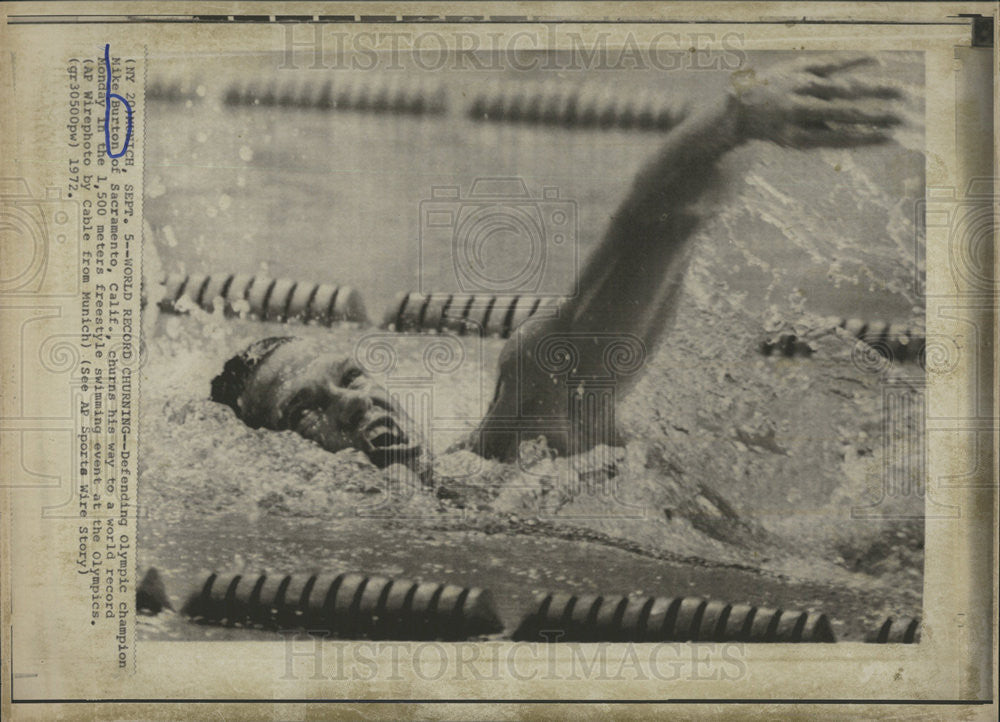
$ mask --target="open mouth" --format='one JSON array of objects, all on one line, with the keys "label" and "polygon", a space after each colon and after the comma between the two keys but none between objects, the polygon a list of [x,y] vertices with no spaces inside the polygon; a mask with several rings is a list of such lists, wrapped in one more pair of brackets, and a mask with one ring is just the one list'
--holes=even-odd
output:
[{"label": "open mouth", "polygon": [[367,447],[366,451],[373,462],[378,466],[383,467],[396,463],[403,463],[416,457],[420,454],[421,449],[419,444],[412,442],[394,418],[387,413],[368,421],[362,429],[362,436]]}]

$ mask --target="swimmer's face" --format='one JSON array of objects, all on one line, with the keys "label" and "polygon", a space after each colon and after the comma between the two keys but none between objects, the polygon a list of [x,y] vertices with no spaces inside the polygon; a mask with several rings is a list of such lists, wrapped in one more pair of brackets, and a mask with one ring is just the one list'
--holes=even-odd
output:
[{"label": "swimmer's face", "polygon": [[295,339],[279,347],[256,368],[238,402],[241,417],[249,424],[277,430],[292,430],[332,452],[351,447],[364,451],[375,464],[382,467],[395,463],[405,463],[421,455],[421,445],[413,422],[389,396],[385,389],[371,379],[352,358],[329,353],[314,343]]}]

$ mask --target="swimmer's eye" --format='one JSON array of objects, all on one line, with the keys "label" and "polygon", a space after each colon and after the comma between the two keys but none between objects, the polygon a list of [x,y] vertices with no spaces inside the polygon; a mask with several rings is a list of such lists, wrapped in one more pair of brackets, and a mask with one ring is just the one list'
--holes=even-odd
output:
[{"label": "swimmer's eye", "polygon": [[315,408],[318,404],[318,395],[315,390],[307,388],[299,391],[288,401],[283,410],[282,417],[283,427],[292,429],[296,428],[304,413],[311,408]]},{"label": "swimmer's eye", "polygon": [[362,369],[357,368],[350,368],[342,376],[340,382],[340,386],[348,386],[363,375]]}]

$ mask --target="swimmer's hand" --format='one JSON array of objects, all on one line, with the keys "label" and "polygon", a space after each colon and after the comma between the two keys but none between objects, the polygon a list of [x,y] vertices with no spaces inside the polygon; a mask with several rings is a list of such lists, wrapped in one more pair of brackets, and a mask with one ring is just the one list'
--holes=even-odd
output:
[{"label": "swimmer's hand", "polygon": [[736,114],[741,140],[760,139],[769,140],[783,146],[804,149],[820,147],[851,147],[884,143],[891,138],[890,129],[903,122],[902,102],[903,94],[898,87],[865,79],[851,71],[878,63],[872,56],[852,55],[800,60],[757,76],[752,69],[733,74],[729,104]]}]

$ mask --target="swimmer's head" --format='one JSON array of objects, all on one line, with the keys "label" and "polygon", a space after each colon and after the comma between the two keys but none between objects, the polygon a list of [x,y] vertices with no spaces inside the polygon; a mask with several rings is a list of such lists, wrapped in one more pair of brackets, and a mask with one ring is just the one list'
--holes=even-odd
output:
[{"label": "swimmer's head", "polygon": [[258,341],[227,362],[221,374],[211,381],[211,398],[232,408],[243,421],[252,427],[294,431],[333,452],[352,447],[364,451],[377,466],[410,462],[421,455],[421,444],[413,422],[377,383],[351,357],[331,353],[318,343],[290,337],[275,337]]},{"label": "swimmer's head", "polygon": [[240,401],[243,393],[252,379],[256,368],[268,358],[276,348],[287,342],[292,341],[294,337],[270,337],[253,343],[242,352],[227,361],[222,372],[211,381],[211,397],[213,401],[228,405],[242,418]]}]

